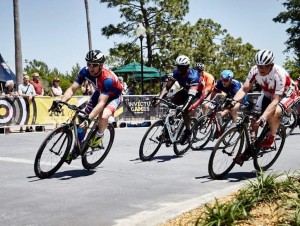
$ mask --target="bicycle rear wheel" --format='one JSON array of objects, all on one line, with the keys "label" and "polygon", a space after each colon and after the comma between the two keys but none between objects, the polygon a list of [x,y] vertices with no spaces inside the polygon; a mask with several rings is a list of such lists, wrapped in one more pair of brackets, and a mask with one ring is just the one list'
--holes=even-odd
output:
[{"label": "bicycle rear wheel", "polygon": [[[218,139],[210,156],[209,161],[208,168],[209,174],[212,179],[221,179],[225,176],[231,171],[235,164],[234,158],[242,152],[244,144],[244,132],[239,130],[237,127],[233,127],[224,132],[222,136]],[[235,140],[235,144],[232,144],[231,140]]]},{"label": "bicycle rear wheel", "polygon": [[163,120],[159,120],[152,124],[148,129],[144,135],[141,142],[139,150],[139,155],[141,160],[143,161],[147,161],[151,160],[158,151],[164,139],[164,131],[163,133],[164,128],[164,124]]},{"label": "bicycle rear wheel", "polygon": [[286,135],[285,128],[281,123],[280,125],[274,142],[270,148],[262,148],[259,143],[257,146],[261,147],[259,148],[258,149],[258,153],[253,159],[254,166],[256,170],[262,170],[264,171],[270,168],[275,162],[279,156],[283,148],[285,141]]},{"label": "bicycle rear wheel", "polygon": [[213,123],[207,115],[204,115],[197,119],[198,121],[197,132],[194,139],[192,144],[191,147],[194,150],[200,150],[206,146],[206,145],[210,140],[214,133],[215,123]]},{"label": "bicycle rear wheel", "polygon": [[[99,147],[95,148],[90,147],[87,143],[87,148],[83,151],[82,160],[82,164],[85,169],[93,169],[100,165],[106,157],[111,149],[114,139],[115,135],[115,131],[113,126],[110,122],[107,127],[104,131],[104,133],[103,138]],[[98,129],[98,127],[96,127],[94,131],[90,132],[90,133],[87,137],[87,141],[89,141],[95,136]]]},{"label": "bicycle rear wheel", "polygon": [[[191,130],[192,136],[188,143],[182,145],[180,142],[175,142],[173,145],[173,149],[175,154],[178,156],[182,155],[188,151],[192,144],[197,132],[197,128],[198,122],[196,118],[191,118]],[[186,126],[182,126],[179,130],[181,132],[179,132],[177,137],[176,140],[179,141],[183,134],[185,127]]]},{"label": "bicycle rear wheel", "polygon": [[35,158],[34,165],[34,171],[37,177],[42,179],[47,178],[51,176],[61,167],[65,160],[71,148],[72,142],[73,137],[72,132],[68,125],[63,126],[58,128],[51,132],[45,139],[39,148]]}]

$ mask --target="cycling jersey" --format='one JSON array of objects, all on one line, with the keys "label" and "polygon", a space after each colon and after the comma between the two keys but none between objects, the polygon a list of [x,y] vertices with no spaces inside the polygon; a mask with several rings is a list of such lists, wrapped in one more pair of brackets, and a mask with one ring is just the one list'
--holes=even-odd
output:
[{"label": "cycling jersey", "polygon": [[121,96],[123,88],[121,84],[116,75],[112,72],[105,68],[102,68],[100,75],[97,77],[92,76],[89,72],[87,67],[84,67],[79,73],[75,81],[77,84],[82,85],[85,80],[91,81],[90,82],[95,89],[95,91],[92,95],[85,109],[86,112],[89,113],[93,110],[93,108],[97,105],[100,94],[109,95],[109,99],[107,103],[106,104],[106,108],[110,109],[113,113],[117,108],[118,106],[122,101],[122,96]]},{"label": "cycling jersey", "polygon": [[178,70],[177,69],[173,71],[173,79],[177,80],[181,87],[188,91],[190,88],[191,87],[196,86],[198,87],[200,76],[200,75],[197,70],[192,69],[188,69],[187,74],[183,76],[181,75],[180,74]]},{"label": "cycling jersey", "polygon": [[77,77],[75,81],[77,83],[80,85],[81,85],[85,82],[84,81],[88,80],[92,85],[95,89],[96,91],[97,89],[97,83],[98,77],[95,77],[91,75],[90,74],[88,70],[88,67],[83,67],[85,68],[82,68]]},{"label": "cycling jersey", "polygon": [[229,87],[224,87],[221,80],[219,80],[214,88],[214,91],[218,93],[221,93],[222,91],[227,94],[228,99],[229,98],[233,98],[238,91],[242,86],[242,84],[238,81],[234,79],[233,80],[232,78],[231,83]]},{"label": "cycling jersey", "polygon": [[291,96],[294,91],[294,86],[292,85],[292,81],[288,74],[288,72],[282,67],[278,65],[274,64],[273,68],[272,69],[268,75],[264,76],[260,75],[257,66],[252,67],[246,79],[251,85],[256,79],[257,83],[261,86],[262,91],[266,97],[271,98],[274,94],[281,95],[285,94],[287,96]]},{"label": "cycling jersey", "polygon": [[209,92],[210,92],[214,89],[215,85],[215,78],[210,73],[203,71],[203,78],[205,86],[204,89],[205,89]]}]

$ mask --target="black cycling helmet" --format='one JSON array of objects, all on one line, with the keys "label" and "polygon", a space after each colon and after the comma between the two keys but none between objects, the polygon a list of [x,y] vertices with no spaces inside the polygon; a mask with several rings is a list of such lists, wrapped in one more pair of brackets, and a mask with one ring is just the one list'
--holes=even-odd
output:
[{"label": "black cycling helmet", "polygon": [[300,75],[297,79],[300,83]]},{"label": "black cycling helmet", "polygon": [[203,64],[199,62],[198,61],[195,65],[194,69],[195,67],[195,69],[200,71],[204,71],[204,64]]},{"label": "black cycling helmet", "polygon": [[99,50],[92,50],[90,51],[86,54],[85,60],[88,62],[93,63],[104,63],[105,61],[105,57],[103,53]]}]

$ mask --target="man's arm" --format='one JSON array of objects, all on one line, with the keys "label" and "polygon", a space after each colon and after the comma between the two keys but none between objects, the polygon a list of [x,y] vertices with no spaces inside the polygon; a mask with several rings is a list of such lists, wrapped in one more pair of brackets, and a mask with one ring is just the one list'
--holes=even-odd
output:
[{"label": "man's arm", "polygon": [[61,100],[67,102],[70,98],[71,100],[71,98],[75,92],[80,86],[81,85],[76,82],[73,82],[73,83],[65,92],[62,98],[61,99]]}]

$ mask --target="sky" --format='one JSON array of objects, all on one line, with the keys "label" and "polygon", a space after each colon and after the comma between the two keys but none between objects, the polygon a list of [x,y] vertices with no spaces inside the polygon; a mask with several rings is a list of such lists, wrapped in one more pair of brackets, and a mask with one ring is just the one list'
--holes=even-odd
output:
[{"label": "sky", "polygon": [[[77,62],[82,68],[85,64],[85,56],[88,51],[88,40],[84,0],[19,0],[19,5],[21,36],[22,55],[23,61],[27,60],[31,61],[35,59],[46,63],[50,69],[56,68],[62,73],[71,72],[72,68]],[[207,19],[211,19],[222,26],[222,29],[227,29],[228,33],[235,38],[241,37],[244,43],[249,43],[253,45],[255,49],[269,49],[273,51],[275,55],[275,63],[279,64],[283,64],[287,56],[292,56],[292,54],[284,54],[283,52],[286,48],[285,42],[288,38],[286,31],[288,25],[274,22],[271,20],[281,12],[286,11],[282,4],[285,0],[190,0],[190,9],[185,18],[185,22],[189,21],[193,25],[200,18]],[[107,8],[106,4],[100,3],[96,0],[89,0],[89,12],[91,27],[92,45],[93,49],[99,49],[105,54],[109,54],[109,48],[114,47],[114,43],[125,41],[126,37],[114,36],[108,39],[101,34],[101,28],[111,23],[116,24],[121,21],[120,14],[117,9]],[[0,17],[1,25],[0,48],[0,53],[12,70],[15,71],[14,31],[13,12],[13,0],[0,0],[0,6],[1,12]],[[23,68],[27,65],[24,63]]]}]

